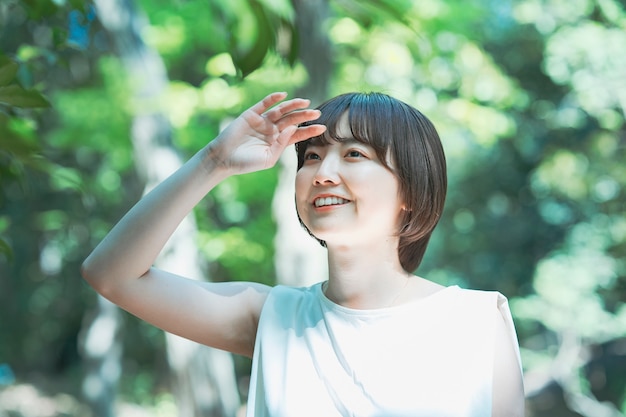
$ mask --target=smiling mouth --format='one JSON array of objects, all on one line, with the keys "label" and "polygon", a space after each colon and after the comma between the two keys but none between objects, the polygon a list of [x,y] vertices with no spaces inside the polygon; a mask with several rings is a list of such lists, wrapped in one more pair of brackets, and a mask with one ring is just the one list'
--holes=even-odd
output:
[{"label": "smiling mouth", "polygon": [[324,198],[319,198],[315,199],[314,204],[315,207],[329,206],[334,205],[339,205],[348,203],[350,201],[339,197],[322,197]]}]

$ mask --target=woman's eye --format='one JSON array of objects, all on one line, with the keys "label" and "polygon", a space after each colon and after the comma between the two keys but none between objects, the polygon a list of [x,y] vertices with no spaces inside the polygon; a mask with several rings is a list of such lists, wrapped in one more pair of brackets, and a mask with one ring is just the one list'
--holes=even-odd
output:
[{"label": "woman's eye", "polygon": [[357,158],[365,156],[359,151],[357,150],[352,150],[348,152],[346,156],[353,158]]},{"label": "woman's eye", "polygon": [[311,160],[320,159],[319,155],[315,153],[311,152],[307,153],[306,153],[304,157],[305,160]]}]

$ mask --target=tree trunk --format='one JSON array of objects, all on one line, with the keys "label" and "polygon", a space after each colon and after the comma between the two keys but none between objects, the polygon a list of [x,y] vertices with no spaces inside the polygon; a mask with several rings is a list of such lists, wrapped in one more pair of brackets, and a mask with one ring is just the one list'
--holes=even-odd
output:
[{"label": "tree trunk", "polygon": [[[146,192],[165,179],[183,163],[173,147],[171,139],[171,127],[167,119],[154,105],[168,84],[166,70],[160,56],[143,42],[141,35],[147,20],[131,0],[96,0],[95,4],[100,21],[109,34],[123,64],[133,101],[138,104],[132,123],[132,139],[138,172],[146,184]],[[232,357],[229,353],[207,347],[166,333],[167,357],[173,377],[173,389],[179,410],[178,417],[234,417],[240,404],[235,377]],[[198,279],[204,275],[200,267],[201,261],[194,243],[194,235],[197,229],[192,216],[188,216],[176,231],[157,260],[158,266],[181,275]],[[113,403],[109,397],[109,404]]]},{"label": "tree trunk", "polygon": [[[327,251],[301,227],[297,218],[294,200],[295,188],[294,181],[297,165],[297,160],[293,148],[284,153],[280,160],[281,173],[273,199],[273,213],[277,223],[277,233],[275,241],[275,266],[278,283],[296,286],[308,285],[327,279]],[[333,67],[331,44],[322,26],[329,13],[328,0],[292,0],[295,12],[299,41],[299,58],[306,68],[309,75],[308,83],[297,92],[298,96],[311,99],[312,106],[318,105],[327,98],[328,86]]]}]

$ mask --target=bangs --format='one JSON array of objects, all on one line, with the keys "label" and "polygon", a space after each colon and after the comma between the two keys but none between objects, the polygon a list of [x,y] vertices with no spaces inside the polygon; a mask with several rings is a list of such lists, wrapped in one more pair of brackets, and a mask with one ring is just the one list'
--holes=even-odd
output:
[{"label": "bangs", "polygon": [[377,93],[349,93],[334,98],[317,107],[321,112],[321,116],[316,120],[302,124],[304,126],[314,124],[324,124],[328,129],[321,135],[296,144],[296,148],[298,155],[298,169],[302,167],[304,160],[304,154],[308,145],[321,146],[347,139],[337,136],[337,126],[343,114],[348,111],[348,123],[354,140],[372,147],[376,153],[378,158],[390,170],[387,159],[388,152],[393,145],[392,138],[388,133],[394,131],[391,123],[394,104],[390,97]]}]

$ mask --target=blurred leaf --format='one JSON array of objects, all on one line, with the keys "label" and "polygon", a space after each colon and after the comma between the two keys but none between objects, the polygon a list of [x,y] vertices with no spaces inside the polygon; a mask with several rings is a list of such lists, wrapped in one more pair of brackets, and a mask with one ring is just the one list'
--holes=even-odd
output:
[{"label": "blurred leaf", "polygon": [[262,5],[257,0],[252,0],[250,3],[251,10],[254,16],[256,24],[256,36],[253,45],[246,50],[238,52],[236,46],[234,49],[233,59],[234,63],[241,71],[244,78],[255,70],[260,67],[270,48],[274,46],[274,30]]},{"label": "blurred leaf", "polygon": [[2,254],[10,261],[14,260],[13,259],[13,252],[11,248],[6,241],[1,238],[0,239],[0,254]]},{"label": "blurred leaf", "polygon": [[73,190],[80,191],[83,187],[83,183],[80,171],[76,169],[58,166],[57,166],[50,172],[51,176],[50,179],[52,188],[58,190]]},{"label": "blurred leaf", "polygon": [[33,19],[37,20],[54,14],[58,9],[58,7],[53,0],[23,0],[22,3],[26,5],[29,16]]},{"label": "blurred leaf", "polygon": [[293,6],[290,0],[257,0],[261,5],[273,14],[282,17],[280,18],[286,20],[293,19],[294,15],[294,11]]},{"label": "blurred leaf", "polygon": [[412,28],[407,13],[411,8],[414,2],[407,0],[376,0],[360,1],[353,0],[341,2],[341,6],[345,8],[350,17],[359,22],[363,27],[367,28],[371,27],[375,22],[396,21],[400,22],[407,27]]},{"label": "blurred leaf", "polygon": [[38,92],[33,90],[25,90],[17,85],[13,84],[8,86],[0,87],[0,103],[9,105],[10,106],[25,108],[34,108],[49,107],[50,103]]},{"label": "blurred leaf", "polygon": [[18,156],[27,156],[39,150],[39,146],[30,141],[26,140],[25,139],[26,132],[22,129],[16,129],[15,126],[16,125],[15,120],[4,114],[0,114],[0,149]]},{"label": "blurred leaf", "polygon": [[406,25],[409,25],[409,22],[407,18],[407,11],[412,7],[412,1],[408,0],[369,0],[372,4],[374,10],[388,14],[391,18],[401,22]]},{"label": "blurred leaf", "polygon": [[74,8],[83,11],[85,11],[89,9],[91,5],[91,2],[86,0],[68,0],[70,5]]},{"label": "blurred leaf", "polygon": [[290,66],[294,66],[298,59],[299,43],[298,30],[292,22],[286,20],[282,20],[283,26],[289,30],[290,42],[288,50],[286,54],[284,54]]},{"label": "blurred leaf", "polygon": [[25,159],[38,152],[41,149],[37,146],[22,139],[23,138],[11,131],[0,129],[0,147],[3,152],[7,152],[20,159]]},{"label": "blurred leaf", "polygon": [[24,119],[17,119],[11,118],[4,114],[0,113],[0,153],[8,156],[9,165],[18,166],[20,171],[25,167],[49,174],[56,165],[41,155],[42,150],[40,144],[32,139],[28,130],[28,123],[25,123]]},{"label": "blurred leaf", "polygon": [[0,55],[0,87],[5,86],[9,84],[14,80],[17,73],[19,67],[17,63],[7,57],[3,55]]}]

